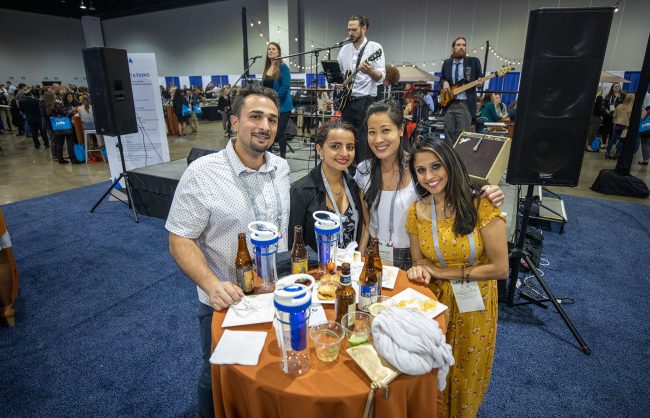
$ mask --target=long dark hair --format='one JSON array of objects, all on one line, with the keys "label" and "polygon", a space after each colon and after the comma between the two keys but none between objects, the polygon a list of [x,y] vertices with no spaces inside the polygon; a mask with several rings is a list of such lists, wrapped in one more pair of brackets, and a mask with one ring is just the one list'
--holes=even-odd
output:
[{"label": "long dark hair", "polygon": [[[372,152],[369,161],[369,172],[361,172],[365,175],[369,173],[370,175],[369,185],[365,194],[365,199],[369,209],[371,209],[379,204],[383,183],[380,164],[381,160]],[[364,124],[367,130],[367,122],[370,117],[376,114],[382,113],[386,113],[397,128],[400,129],[404,126],[404,119],[400,105],[393,101],[390,101],[385,103],[379,102],[374,103],[368,108]],[[398,178],[398,185],[400,185],[405,173],[409,146],[408,142],[405,138],[401,138],[397,156],[397,161],[399,173]]]},{"label": "long dark hair", "polygon": [[619,92],[621,99],[621,103],[627,94],[623,91],[621,83],[615,82],[610,86],[610,88],[607,94],[604,99],[604,100],[607,104],[611,98],[615,93],[612,88],[616,85],[620,86],[619,87]]},{"label": "long dark hair", "polygon": [[455,219],[452,231],[458,236],[467,235],[473,231],[478,221],[478,214],[477,210],[478,204],[479,188],[472,184],[464,164],[453,148],[444,141],[418,141],[413,148],[409,165],[410,172],[415,184],[417,194],[421,198],[427,197],[431,193],[417,182],[414,159],[417,154],[425,152],[432,152],[438,157],[448,173],[447,184],[445,190],[445,207],[452,207],[455,212]]},{"label": "long dark hair", "polygon": [[270,59],[268,56],[268,47],[273,44],[278,50],[279,56],[283,55],[282,54],[280,45],[276,42],[270,42],[267,46],[267,50],[265,64],[263,72],[263,77],[266,77],[267,71],[273,64],[274,68],[272,78],[278,79],[280,75],[279,66],[280,68],[280,61],[278,60],[275,61]]}]

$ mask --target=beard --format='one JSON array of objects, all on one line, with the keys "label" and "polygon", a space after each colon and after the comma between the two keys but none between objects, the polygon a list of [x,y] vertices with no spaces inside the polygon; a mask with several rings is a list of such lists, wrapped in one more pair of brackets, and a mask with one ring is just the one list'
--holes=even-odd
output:
[{"label": "beard", "polygon": [[[272,142],[270,139],[270,133],[269,135],[269,139],[267,139],[267,145],[262,145],[256,142],[257,140],[256,136],[251,135],[248,142],[249,149],[254,152],[259,153],[264,153],[269,149],[272,144]],[[258,135],[262,135],[264,134],[260,134]]]},{"label": "beard", "polygon": [[466,57],[466,51],[464,50],[460,50],[458,51],[454,51],[452,54],[452,58],[455,59],[462,59]]}]

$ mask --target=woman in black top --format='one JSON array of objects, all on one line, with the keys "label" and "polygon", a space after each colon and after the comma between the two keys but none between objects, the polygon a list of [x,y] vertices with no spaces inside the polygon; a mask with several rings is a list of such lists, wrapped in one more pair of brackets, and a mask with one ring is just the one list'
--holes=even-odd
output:
[{"label": "woman in black top", "polygon": [[353,178],[346,171],[354,160],[356,131],[352,125],[340,119],[336,119],[322,127],[319,131],[316,140],[316,150],[321,159],[321,163],[311,170],[309,174],[297,181],[291,187],[290,195],[289,248],[293,245],[293,230],[296,225],[301,225],[304,232],[305,244],[317,249],[314,227],[314,212],[323,210],[340,214],[341,220],[341,239],[338,247],[344,247],[353,241],[360,242],[363,231],[368,227],[365,222],[369,217],[362,207],[363,192],[359,190]]},{"label": "woman in black top", "polygon": [[187,125],[189,118],[189,114],[184,116],[182,110],[184,105],[189,108],[189,103],[186,97],[184,90],[177,88],[174,93],[173,100],[173,110],[179,122],[180,130],[180,135],[185,137],[185,129]]}]

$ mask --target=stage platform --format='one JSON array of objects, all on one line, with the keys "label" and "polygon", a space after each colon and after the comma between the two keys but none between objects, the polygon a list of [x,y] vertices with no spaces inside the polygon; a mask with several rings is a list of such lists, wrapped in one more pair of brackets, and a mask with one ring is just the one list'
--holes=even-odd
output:
[{"label": "stage platform", "polygon": [[175,191],[180,179],[188,164],[186,158],[173,161],[136,169],[129,171],[129,176],[134,194],[133,198],[136,210],[140,214],[165,219],[167,218],[171,205]]}]

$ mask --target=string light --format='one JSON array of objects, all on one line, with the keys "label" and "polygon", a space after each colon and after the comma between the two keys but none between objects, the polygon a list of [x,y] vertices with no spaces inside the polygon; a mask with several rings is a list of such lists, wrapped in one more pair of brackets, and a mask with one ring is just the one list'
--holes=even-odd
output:
[{"label": "string light", "polygon": [[251,27],[254,27],[254,23],[252,21],[250,24]]}]

